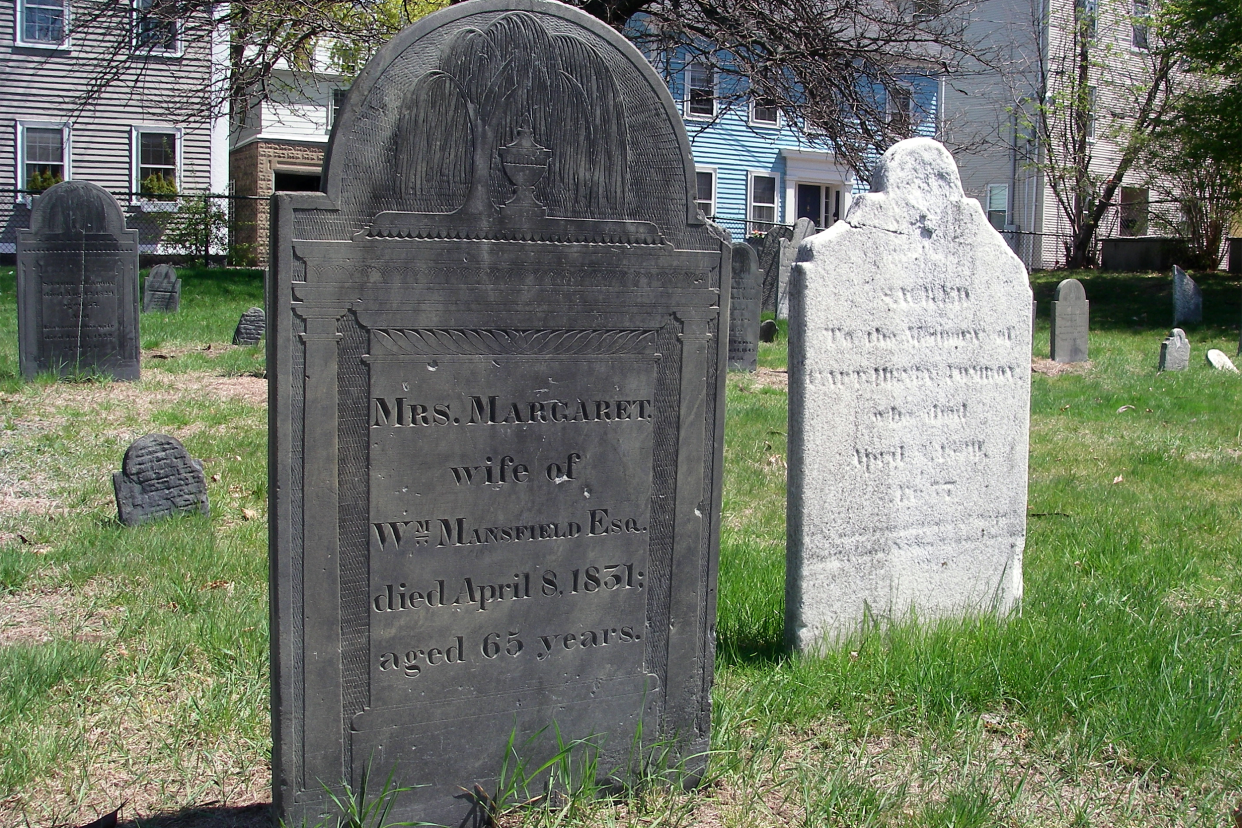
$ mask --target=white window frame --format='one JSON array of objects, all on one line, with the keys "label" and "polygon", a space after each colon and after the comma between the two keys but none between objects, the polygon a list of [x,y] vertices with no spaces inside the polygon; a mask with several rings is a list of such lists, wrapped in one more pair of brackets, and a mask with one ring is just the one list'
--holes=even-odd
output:
[{"label": "white window frame", "polygon": [[[1152,26],[1151,0],[1132,0],[1131,7],[1132,12],[1129,43],[1131,51],[1138,53],[1144,53],[1150,51],[1150,42]],[[1140,28],[1144,31],[1144,45],[1138,45],[1136,36]],[[1140,15],[1139,6],[1145,7]],[[1146,21],[1140,25],[1139,20]]]},{"label": "white window frame", "polygon": [[[131,203],[139,206],[148,211],[176,211],[185,192],[183,173],[183,153],[184,131],[181,127],[157,125],[133,125],[131,129],[131,164],[130,179]],[[178,191],[177,196],[168,200],[163,200],[145,197],[140,193],[141,183],[140,171],[141,167],[141,135],[149,133],[175,134],[175,183]]]},{"label": "white window frame", "polygon": [[[25,188],[26,142],[26,130],[30,128],[41,129],[57,129],[61,131],[64,174],[62,180],[66,181],[71,180],[72,171],[71,166],[71,124],[67,122],[57,122],[18,120],[15,125],[15,165],[14,172],[16,185],[14,189],[21,190]],[[25,193],[16,193],[15,203],[29,204],[31,196]]]},{"label": "white window frame", "polygon": [[712,189],[710,201],[711,208],[710,212],[704,211],[705,216],[710,219],[715,218],[717,209],[718,175],[717,167],[697,166],[695,171],[696,173],[696,179],[695,200],[696,204],[702,201],[698,198],[697,175],[701,173],[711,174],[712,178]]},{"label": "white window frame", "polygon": [[72,5],[70,0],[61,0],[64,16],[62,39],[59,43],[26,40],[24,36],[26,17],[26,0],[15,0],[14,18],[15,24],[14,41],[15,47],[62,51],[69,51],[71,47],[71,39],[70,34]]},{"label": "white window frame", "polygon": [[[1009,208],[1009,182],[987,184],[987,198],[984,211],[989,224],[999,232],[1003,232],[1011,223]],[[993,195],[996,191],[1003,194],[1003,202],[1002,211],[1004,215],[1001,228],[997,228],[991,221]]]},{"label": "white window frame", "polygon": [[[758,232],[766,232],[773,226],[779,223],[780,197],[780,175],[770,170],[749,170],[747,174],[746,217],[747,235]],[[771,204],[756,202],[755,197],[756,193],[755,178],[771,178],[774,182],[773,193],[773,200]],[[771,206],[773,217],[771,221],[755,219],[753,211],[756,206],[766,207]],[[757,226],[762,224],[768,226],[761,230]]]},{"label": "white window frame", "polygon": [[174,35],[175,41],[174,49],[169,50],[148,48],[138,43],[138,24],[142,12],[139,6],[140,0],[131,0],[131,52],[135,54],[155,57],[174,58],[182,57],[184,52],[184,41],[183,36],[184,22],[179,18],[174,21],[175,31]]},{"label": "white window frame", "polygon": [[327,123],[326,132],[330,135],[338,116],[338,108],[343,108],[344,102],[350,87],[333,87],[329,90],[327,106]]},{"label": "white window frame", "polygon": [[[918,117],[918,105],[914,85],[900,82],[897,86],[907,94],[909,103],[908,110],[905,114],[909,135],[914,136],[920,123]],[[894,122],[895,116],[899,111],[895,105],[894,96],[891,91],[886,91],[886,123],[890,125]]]},{"label": "white window frame", "polygon": [[[692,61],[686,64],[683,74],[683,111],[685,119],[694,120],[712,120],[718,115],[719,79],[715,67],[699,61]],[[691,73],[695,67],[702,67],[711,73],[711,89],[712,93],[711,102],[712,110],[710,114],[692,113],[691,108]]]},{"label": "white window frame", "polygon": [[757,119],[755,113],[759,105],[758,101],[752,94],[749,99],[748,114],[748,121],[750,126],[757,127],[779,127],[781,119],[781,113],[779,107],[773,106],[771,107],[776,110],[775,119],[770,121]]}]

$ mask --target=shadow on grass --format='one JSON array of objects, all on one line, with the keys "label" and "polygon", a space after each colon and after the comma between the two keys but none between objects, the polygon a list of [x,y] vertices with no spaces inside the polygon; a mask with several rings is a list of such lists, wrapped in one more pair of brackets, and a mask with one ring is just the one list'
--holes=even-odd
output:
[{"label": "shadow on grass", "polygon": [[788,659],[791,651],[783,641],[783,637],[778,631],[776,635],[759,633],[736,635],[721,634],[717,646],[717,666],[734,666],[757,667],[776,665]]},{"label": "shadow on grass", "polygon": [[[1083,284],[1090,304],[1090,326],[1092,330],[1151,330],[1166,334],[1173,324],[1172,274],[1159,272],[1139,273],[1083,271],[1046,271],[1033,273],[1031,280],[1040,318],[1047,320],[1056,287],[1063,279],[1076,278]],[[1203,324],[1196,326],[1182,325],[1188,331],[1210,331],[1221,334],[1236,334],[1242,314],[1242,276],[1223,272],[1192,272],[1191,276],[1203,292]]]},{"label": "shadow on grass", "polygon": [[120,822],[117,828],[269,828],[274,825],[271,806],[268,802],[244,806],[212,806],[192,807],[173,812]]}]

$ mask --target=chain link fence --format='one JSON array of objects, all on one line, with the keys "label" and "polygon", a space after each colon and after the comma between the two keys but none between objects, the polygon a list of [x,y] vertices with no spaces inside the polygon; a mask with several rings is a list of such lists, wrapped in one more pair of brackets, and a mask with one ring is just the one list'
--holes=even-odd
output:
[{"label": "chain link fence", "polygon": [[[140,252],[145,263],[166,262],[199,262],[223,265],[250,266],[256,261],[253,245],[242,240],[252,237],[253,214],[269,200],[263,197],[205,193],[187,193],[174,196],[153,196],[141,193],[113,191],[125,214],[127,229],[138,231]],[[18,232],[30,229],[31,212],[40,192],[0,187],[0,263],[12,264],[15,259]]]}]

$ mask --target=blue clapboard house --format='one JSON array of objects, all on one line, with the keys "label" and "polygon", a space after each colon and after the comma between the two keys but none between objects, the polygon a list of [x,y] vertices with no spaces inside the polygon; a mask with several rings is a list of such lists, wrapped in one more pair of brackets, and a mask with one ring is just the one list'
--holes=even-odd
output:
[{"label": "blue clapboard house", "polygon": [[[774,108],[746,94],[746,89],[728,86],[745,82],[721,75],[708,65],[673,56],[655,63],[681,107],[696,165],[697,200],[704,213],[729,230],[735,241],[766,232],[774,224],[791,224],[803,216],[811,219],[820,228],[827,228],[844,216],[854,193],[866,191],[866,184],[823,145],[815,143]],[[885,104],[889,119],[901,119],[910,135],[936,136],[941,82],[938,77],[910,74],[904,87],[908,94],[892,96]]]}]

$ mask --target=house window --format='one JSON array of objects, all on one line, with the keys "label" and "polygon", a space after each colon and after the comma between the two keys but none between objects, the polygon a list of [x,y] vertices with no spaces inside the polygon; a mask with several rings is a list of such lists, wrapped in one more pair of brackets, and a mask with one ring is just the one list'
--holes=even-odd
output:
[{"label": "house window", "polygon": [[136,131],[135,149],[136,153],[136,191],[146,197],[164,197],[175,196],[179,191],[179,138],[179,131],[142,128]]},{"label": "house window", "polygon": [[1137,50],[1147,51],[1149,47],[1150,8],[1148,0],[1134,0],[1133,5],[1132,32],[1132,47]]},{"label": "house window", "polygon": [[776,204],[777,180],[775,176],[761,173],[751,173],[749,184],[749,220],[748,233],[766,233],[776,222]]},{"label": "house window", "polygon": [[715,107],[716,103],[715,74],[713,67],[698,63],[691,63],[686,70],[686,112],[689,117],[713,117],[716,113]]},{"label": "house window", "polygon": [[1119,232],[1121,236],[1143,236],[1147,234],[1148,228],[1148,190],[1144,188],[1121,187]]},{"label": "house window", "polygon": [[1097,34],[1098,12],[1098,0],[1075,0],[1075,11],[1076,19],[1079,30],[1086,38],[1094,40]]},{"label": "house window", "polygon": [[887,114],[888,122],[894,132],[900,135],[908,135],[912,133],[915,122],[914,95],[913,91],[910,87],[902,86],[896,86],[889,90],[887,98]]},{"label": "house window", "polygon": [[20,162],[18,188],[33,193],[38,193],[68,178],[67,149],[67,129],[59,125],[36,125],[19,124]]},{"label": "house window", "polygon": [[1088,87],[1086,104],[1087,110],[1085,114],[1086,120],[1086,137],[1088,141],[1094,141],[1096,136],[1097,88],[1093,86]]},{"label": "house window", "polygon": [[714,170],[707,170],[701,169],[696,171],[696,204],[706,217],[711,218],[715,216],[715,183],[716,175]]},{"label": "house window", "polygon": [[773,126],[777,125],[779,116],[779,107],[770,98],[756,98],[751,100],[750,109],[750,122],[756,125]]},{"label": "house window", "polygon": [[994,184],[988,186],[987,213],[988,220],[992,227],[998,231],[1003,232],[1008,224],[1008,206],[1009,184]]},{"label": "house window", "polygon": [[338,117],[349,89],[335,88],[331,90],[331,99],[329,107],[327,128],[330,132]]},{"label": "house window", "polygon": [[179,27],[176,15],[176,0],[134,0],[135,21],[134,36],[135,49],[164,54],[176,54],[179,50]]},{"label": "house window", "polygon": [[60,46],[66,39],[67,0],[18,0],[20,11],[20,18],[18,26],[18,40],[20,45]]}]

